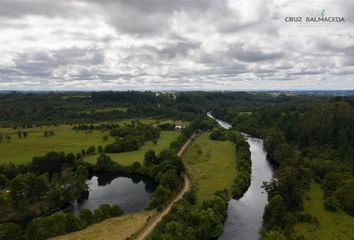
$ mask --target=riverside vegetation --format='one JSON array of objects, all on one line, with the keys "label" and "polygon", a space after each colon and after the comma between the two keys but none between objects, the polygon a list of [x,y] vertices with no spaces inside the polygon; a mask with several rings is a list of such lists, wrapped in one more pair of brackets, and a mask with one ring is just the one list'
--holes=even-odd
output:
[{"label": "riverside vegetation", "polygon": [[[55,218],[62,223],[50,233],[34,230],[33,239],[40,239],[84,228],[86,223],[79,216],[58,212],[62,207],[71,203],[85,187],[86,173],[93,170],[132,172],[147,175],[155,179],[158,185],[151,198],[149,209],[162,209],[181,187],[185,170],[183,161],[176,156],[176,152],[194,131],[209,131],[212,140],[233,142],[236,148],[235,177],[234,184],[230,181],[208,197],[201,197],[199,187],[184,195],[184,199],[175,204],[149,237],[151,239],[186,239],[214,239],[221,234],[225,217],[227,202],[230,196],[241,197],[249,185],[250,169],[247,146],[236,131],[242,131],[262,138],[269,157],[275,167],[275,179],[264,185],[269,199],[263,218],[262,238],[267,240],[274,239],[315,239],[319,236],[331,236],[352,239],[352,226],[354,199],[354,161],[354,98],[350,96],[338,96],[315,94],[289,93],[205,92],[155,93],[154,92],[130,92],[60,93],[22,93],[12,92],[0,94],[0,155],[2,163],[0,170],[0,212],[1,218],[0,239],[20,239],[23,235],[29,239],[29,229],[23,232],[18,223],[28,223],[38,229],[45,221],[52,222]],[[54,144],[45,151],[28,152],[25,148],[12,158],[5,154],[12,151],[6,144],[16,144],[24,143],[34,137],[50,142],[62,135],[60,128],[65,126],[67,132],[78,134],[71,149]],[[167,130],[141,119],[154,118],[158,120],[171,119],[191,122],[180,134],[176,134],[167,150],[149,151],[144,146],[159,144],[159,140]],[[203,118],[209,109],[219,118],[232,123],[234,130],[226,131],[215,128],[215,122]],[[140,134],[110,136],[113,129],[125,127],[147,130],[148,136]],[[114,158],[120,154],[140,152],[135,163],[133,159],[122,163]],[[104,216],[111,217],[118,213],[116,206],[104,206]],[[140,119],[140,123],[134,121],[134,127],[119,124],[125,119]],[[340,227],[332,226],[334,217],[343,223]],[[83,125],[93,126],[93,131],[80,129]],[[321,202],[321,208],[310,207]],[[90,134],[96,138],[89,143]],[[124,153],[125,147],[133,151]],[[121,153],[107,153],[112,151]]]}]

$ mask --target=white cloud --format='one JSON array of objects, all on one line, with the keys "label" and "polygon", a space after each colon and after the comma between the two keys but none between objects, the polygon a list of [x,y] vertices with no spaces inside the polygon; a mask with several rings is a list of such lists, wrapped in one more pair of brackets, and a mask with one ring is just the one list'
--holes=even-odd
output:
[{"label": "white cloud", "polygon": [[[354,18],[350,9],[354,7],[353,3],[343,0],[321,0],[310,3],[304,0],[294,3],[283,0],[266,1],[258,0],[242,1],[222,0],[218,1],[208,0],[105,0],[71,0],[63,1],[37,0],[1,0],[0,8],[0,89],[23,89],[93,90],[110,89],[120,90],[129,89],[229,89],[343,89],[354,88]],[[338,23],[317,25],[286,23],[283,18],[313,14],[324,8],[328,16],[343,16],[347,21],[342,24]]]}]

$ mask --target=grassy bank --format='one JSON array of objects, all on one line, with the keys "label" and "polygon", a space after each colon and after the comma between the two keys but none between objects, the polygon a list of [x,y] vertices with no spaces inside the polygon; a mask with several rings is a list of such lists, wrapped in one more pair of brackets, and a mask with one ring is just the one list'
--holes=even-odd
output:
[{"label": "grassy bank", "polygon": [[304,235],[306,240],[333,240],[337,239],[344,240],[350,240],[354,239],[354,218],[346,213],[340,210],[336,212],[332,212],[324,210],[323,201],[323,192],[318,184],[312,183],[304,202],[304,210],[309,213],[313,216],[317,218],[319,224],[309,223],[303,223],[295,225],[294,228],[297,233]]},{"label": "grassy bank", "polygon": [[138,213],[124,215],[120,217],[111,218],[100,223],[95,224],[83,230],[71,233],[54,238],[51,240],[114,240],[124,240],[128,238],[137,232],[144,227],[147,222],[148,218],[153,216],[155,213],[155,211],[146,211]]},{"label": "grassy bank", "polygon": [[218,190],[227,189],[230,191],[234,181],[236,174],[235,162],[236,156],[234,143],[227,141],[221,141],[211,140],[209,137],[209,133],[203,133],[198,136],[191,145],[183,156],[183,160],[186,165],[188,173],[190,174],[193,185],[197,188],[197,200],[200,202],[209,198]]}]

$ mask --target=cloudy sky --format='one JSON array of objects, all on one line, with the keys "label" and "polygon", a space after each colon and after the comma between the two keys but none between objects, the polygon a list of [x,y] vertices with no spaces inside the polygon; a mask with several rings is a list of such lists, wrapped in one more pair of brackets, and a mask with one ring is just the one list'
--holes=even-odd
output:
[{"label": "cloudy sky", "polygon": [[[0,0],[0,90],[123,90],[130,89],[145,90],[224,90],[299,89],[354,89],[354,0],[315,0],[311,1],[265,0],[105,0]],[[346,23],[293,23],[285,22],[285,17],[296,17],[317,16],[324,8],[325,16],[344,17]]]}]

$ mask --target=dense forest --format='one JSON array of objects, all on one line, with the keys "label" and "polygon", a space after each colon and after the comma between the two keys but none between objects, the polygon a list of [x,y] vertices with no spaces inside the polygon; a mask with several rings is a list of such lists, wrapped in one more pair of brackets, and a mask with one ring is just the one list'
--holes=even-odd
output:
[{"label": "dense forest", "polygon": [[59,92],[37,93],[24,93],[18,92],[0,93],[0,123],[2,126],[17,127],[30,127],[36,125],[56,124],[63,123],[77,124],[108,121],[120,119],[146,117],[155,117],[192,120],[210,109],[229,106],[238,111],[254,111],[259,106],[267,104],[275,104],[292,101],[299,99],[317,99],[322,97],[308,95],[292,96],[281,94],[275,97],[266,93],[226,92],[184,92],[168,93],[138,92],[132,91],[130,92],[95,92],[89,93],[75,92],[63,93]]},{"label": "dense forest", "polygon": [[292,227],[296,222],[311,221],[316,221],[316,218],[303,212],[304,193],[309,187],[311,180],[319,183],[324,191],[324,207],[330,211],[335,211],[340,208],[354,217],[354,158],[354,118],[353,99],[348,97],[336,97],[325,99],[304,100],[272,105],[262,106],[252,113],[243,113],[231,108],[226,108],[219,110],[215,109],[215,113],[219,116],[232,122],[233,126],[237,129],[263,138],[269,159],[277,166],[275,181],[265,184],[265,188],[268,193],[269,201],[264,213],[263,234],[274,234],[278,232],[289,239],[302,238],[294,233]]}]

